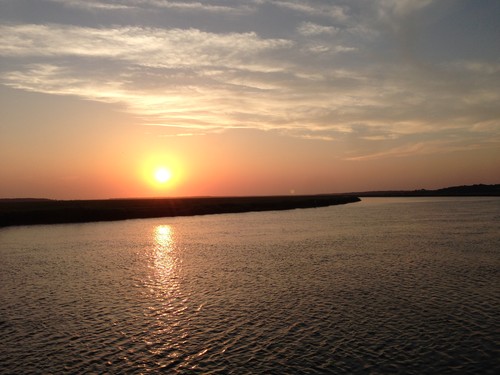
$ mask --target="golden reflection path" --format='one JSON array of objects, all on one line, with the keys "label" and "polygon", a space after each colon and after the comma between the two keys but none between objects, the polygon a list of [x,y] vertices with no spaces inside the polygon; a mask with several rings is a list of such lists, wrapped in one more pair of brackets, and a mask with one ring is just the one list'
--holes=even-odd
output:
[{"label": "golden reflection path", "polygon": [[[154,255],[153,259],[155,274],[157,279],[157,283],[161,284],[165,288],[173,287],[175,285],[171,285],[171,281],[175,279],[175,273],[176,267],[175,254],[174,232],[172,227],[168,225],[158,225],[153,229],[154,245]],[[163,290],[164,293],[167,290]]]},{"label": "golden reflection path", "polygon": [[151,230],[150,235],[151,247],[149,253],[149,266],[150,270],[146,292],[148,300],[144,313],[149,323],[142,336],[142,344],[148,355],[154,358],[154,368],[165,368],[177,365],[185,350],[183,346],[187,327],[183,313],[186,309],[186,299],[182,297],[179,282],[180,260],[173,227],[169,225],[156,225]]}]

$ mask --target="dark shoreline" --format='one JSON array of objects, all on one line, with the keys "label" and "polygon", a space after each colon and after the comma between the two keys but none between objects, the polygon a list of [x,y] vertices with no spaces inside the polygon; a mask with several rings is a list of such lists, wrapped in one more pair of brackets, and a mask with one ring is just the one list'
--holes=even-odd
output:
[{"label": "dark shoreline", "polygon": [[361,197],[449,197],[496,196],[500,196],[500,184],[489,185],[481,184],[477,184],[473,185],[469,185],[455,186],[432,190],[423,189],[410,191],[375,191],[355,192],[343,193],[343,195],[347,195]]},{"label": "dark shoreline", "polygon": [[312,208],[351,203],[360,201],[359,197],[351,196],[327,195],[311,195],[307,196],[236,197],[171,198],[133,199],[85,200],[60,201],[56,200],[0,200],[0,227],[23,225],[77,223],[103,221],[112,221],[145,218],[184,216],[262,211],[287,210],[301,208]]}]

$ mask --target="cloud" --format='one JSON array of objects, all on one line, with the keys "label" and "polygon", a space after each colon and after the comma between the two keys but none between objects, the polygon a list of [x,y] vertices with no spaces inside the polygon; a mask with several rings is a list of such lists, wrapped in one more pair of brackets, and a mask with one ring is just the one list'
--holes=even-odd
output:
[{"label": "cloud", "polygon": [[417,142],[409,141],[402,145],[393,145],[391,148],[386,146],[379,151],[371,153],[367,153],[363,151],[358,151],[355,156],[345,157],[344,160],[356,161],[373,160],[392,158],[398,158],[419,155],[424,155],[439,154],[464,151],[471,151],[483,149],[486,147],[495,147],[487,141],[476,143],[451,141],[443,139],[437,139],[424,142]]},{"label": "cloud", "polygon": [[338,28],[330,26],[324,26],[320,25],[310,22],[303,22],[299,25],[298,30],[298,32],[303,35],[307,36],[316,35],[326,34],[331,35],[335,35],[339,30]]},{"label": "cloud", "polygon": [[158,0],[129,0],[133,3],[139,6],[152,6],[160,8],[183,10],[184,11],[201,11],[205,12],[226,13],[244,13],[251,10],[249,6],[234,4],[232,6],[226,5],[221,5],[199,2],[176,1]]},{"label": "cloud", "polygon": [[456,61],[450,64],[444,64],[448,66],[444,66],[465,74],[470,73],[478,73],[484,75],[494,75],[500,73],[500,63],[496,62],[488,62],[471,60],[469,61],[463,60],[461,61]]},{"label": "cloud", "polygon": [[79,27],[60,25],[0,25],[0,32],[3,36],[0,40],[0,56],[71,56],[120,59],[151,66],[175,67],[184,66],[223,65],[227,63],[257,68],[259,63],[248,60],[264,50],[292,47],[293,42],[282,39],[260,39],[255,32],[219,34],[204,32],[197,29],[165,29],[134,27],[100,28]]},{"label": "cloud", "polygon": [[430,5],[434,0],[421,0],[417,1],[411,0],[377,0],[379,1],[374,1],[378,14],[380,18],[385,19],[399,17],[403,17]]},{"label": "cloud", "polygon": [[[286,8],[302,13],[309,15],[318,16],[327,16],[333,20],[341,22],[346,21],[349,17],[346,12],[346,8],[335,4],[331,4],[319,2],[299,1],[290,1],[270,0],[266,2],[279,7]],[[259,3],[265,2],[267,1],[259,1]]]},{"label": "cloud", "polygon": [[[432,1],[372,1],[368,7],[357,1],[283,1],[185,2],[152,0],[88,1],[71,0],[67,6],[107,10],[115,6],[121,9],[170,9],[201,14],[208,12],[224,14],[267,6],[276,12],[297,13],[283,24],[287,32],[275,32],[274,25],[252,30],[255,12],[247,12],[235,29],[210,25],[166,28],[141,25],[80,26],[56,23],[44,24],[0,23],[0,83],[19,89],[58,95],[72,95],[101,102],[122,104],[142,124],[169,127],[178,134],[197,134],[235,128],[274,130],[313,141],[345,142],[353,146],[348,158],[371,158],[448,150],[499,141],[500,125],[499,63],[482,57],[421,63],[402,62],[394,57],[394,46],[388,44],[386,23],[403,25],[405,18],[431,5]],[[427,135],[437,137],[440,141],[430,147]],[[463,142],[450,142],[450,134]]]},{"label": "cloud", "polygon": [[112,11],[119,10],[149,9],[153,8],[168,9],[183,11],[226,13],[232,13],[241,14],[252,10],[250,7],[243,5],[232,5],[234,6],[212,4],[194,1],[178,1],[156,0],[118,0],[114,1],[96,0],[47,0],[53,2],[58,3],[64,6],[77,8],[91,11],[96,10],[108,10]]},{"label": "cloud", "polygon": [[116,2],[112,2],[96,0],[48,0],[48,1],[60,4],[67,7],[72,7],[84,9],[89,10],[115,10],[132,9],[129,5],[122,3]]},{"label": "cloud", "polygon": [[0,42],[0,54],[12,59],[42,59],[43,63],[22,64],[1,74],[3,83],[18,89],[63,95],[74,95],[89,99],[113,103],[122,103],[133,113],[145,122],[174,127],[214,129],[245,126],[236,121],[238,114],[235,108],[250,106],[254,111],[258,98],[254,92],[264,90],[256,86],[266,84],[255,79],[254,87],[248,84],[237,83],[238,72],[257,77],[261,74],[283,70],[286,64],[272,59],[267,61],[266,53],[281,49],[288,49],[294,44],[289,41],[280,39],[261,39],[254,32],[244,33],[214,34],[194,29],[160,29],[129,27],[123,28],[101,29],[58,25],[2,25],[0,33],[4,36]]}]

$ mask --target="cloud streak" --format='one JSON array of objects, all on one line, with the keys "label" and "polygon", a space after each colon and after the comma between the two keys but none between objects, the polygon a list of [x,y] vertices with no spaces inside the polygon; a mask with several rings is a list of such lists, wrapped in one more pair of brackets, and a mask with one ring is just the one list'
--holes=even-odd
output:
[{"label": "cloud streak", "polygon": [[113,1],[91,0],[47,0],[49,1],[60,4],[67,7],[72,7],[92,11],[103,11],[149,9],[154,8],[173,9],[183,11],[227,13],[233,13],[237,14],[247,12],[250,8],[243,5],[233,6],[233,7],[224,5],[210,4],[194,1],[195,2],[179,1],[157,0],[123,0]]},{"label": "cloud streak", "polygon": [[324,26],[316,24],[309,22],[303,22],[298,28],[298,32],[306,36],[326,34],[329,35],[335,35],[339,30],[338,28],[331,26]]}]

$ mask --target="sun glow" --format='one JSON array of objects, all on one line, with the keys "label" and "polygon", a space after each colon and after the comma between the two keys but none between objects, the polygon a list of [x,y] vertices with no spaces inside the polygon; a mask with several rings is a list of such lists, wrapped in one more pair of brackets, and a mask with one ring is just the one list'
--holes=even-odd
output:
[{"label": "sun glow", "polygon": [[159,152],[152,153],[143,158],[138,165],[138,175],[144,184],[145,191],[144,195],[165,196],[166,193],[169,196],[177,195],[180,188],[183,184],[186,175],[185,170],[185,166],[176,155]]},{"label": "sun glow", "polygon": [[167,182],[172,178],[172,174],[170,170],[164,167],[158,167],[160,168],[156,169],[154,176],[155,179],[158,183],[163,184]]}]

